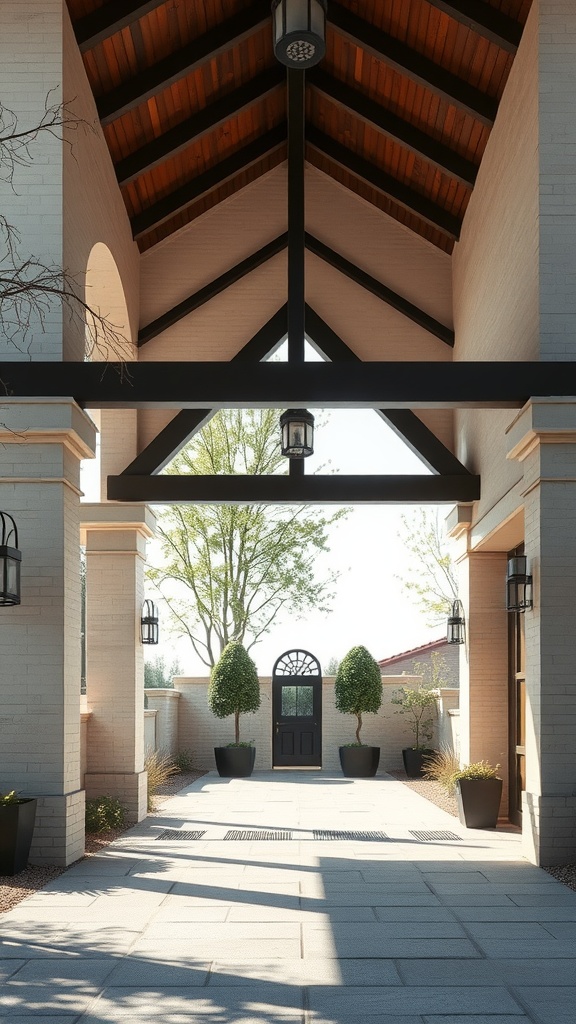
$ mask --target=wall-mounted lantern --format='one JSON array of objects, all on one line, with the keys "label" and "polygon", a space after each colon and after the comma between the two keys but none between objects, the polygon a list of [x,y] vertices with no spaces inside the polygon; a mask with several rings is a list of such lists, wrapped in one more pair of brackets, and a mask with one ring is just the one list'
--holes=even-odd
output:
[{"label": "wall-mounted lantern", "polygon": [[306,410],[300,409],[289,409],[280,416],[281,440],[281,450],[283,455],[290,458],[304,458],[313,454],[314,430],[314,416]]},{"label": "wall-mounted lantern", "polygon": [[273,0],[272,5],[273,34],[275,55],[279,62],[290,68],[304,70],[315,65],[321,61],[325,54],[326,16],[327,0]]},{"label": "wall-mounted lantern", "polygon": [[532,576],[527,573],[527,557],[523,555],[514,555],[508,559],[506,583],[506,609],[510,612],[523,612],[527,609],[532,608]]},{"label": "wall-mounted lantern", "polygon": [[155,645],[159,644],[159,621],[157,608],[151,599],[146,599],[143,604],[141,622],[141,640],[142,644]]},{"label": "wall-mounted lantern", "polygon": [[463,644],[465,641],[465,622],[463,605],[459,599],[453,601],[451,612],[447,621],[447,642],[450,644]]},{"label": "wall-mounted lantern", "polygon": [[0,512],[1,533],[0,538],[0,606],[12,606],[21,604],[20,579],[21,553],[18,549],[18,534],[16,525],[12,516],[8,513]]}]

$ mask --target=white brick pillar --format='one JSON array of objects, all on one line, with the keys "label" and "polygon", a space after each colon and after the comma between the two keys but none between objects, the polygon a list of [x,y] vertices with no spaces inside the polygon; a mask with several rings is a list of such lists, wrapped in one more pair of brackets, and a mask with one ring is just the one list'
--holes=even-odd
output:
[{"label": "white brick pillar", "polygon": [[70,399],[21,401],[2,398],[2,424],[0,428],[0,509],[9,512],[17,523],[22,561],[21,605],[0,608],[0,791],[13,790],[40,798],[30,861],[64,866],[84,855],[84,797],[80,775],[80,623],[79,482],[80,460],[95,455],[95,430],[91,419]]},{"label": "white brick pillar", "polygon": [[522,462],[524,471],[525,527],[525,547],[534,581],[534,608],[526,613],[526,790],[523,808],[523,838],[526,855],[539,864],[564,863],[576,859],[576,403],[570,399],[548,400],[535,399],[524,408],[510,429],[509,457]]},{"label": "white brick pillar", "polygon": [[506,552],[470,551],[459,562],[459,593],[465,609],[466,625],[466,643],[462,651],[460,667],[460,757],[463,764],[484,760],[500,765],[500,773],[505,783],[500,814],[506,814],[507,803],[508,753],[508,629],[505,596]]},{"label": "white brick pillar", "polygon": [[106,795],[116,798],[127,808],[129,821],[139,821],[145,816],[147,803],[146,776],[144,769],[144,662],[140,634],[140,624],[144,591],[144,575],[147,538],[154,536],[155,516],[146,505],[118,504],[84,504],[82,529],[86,545],[86,623],[87,701],[91,714],[88,733],[87,769],[85,784],[87,797]]}]

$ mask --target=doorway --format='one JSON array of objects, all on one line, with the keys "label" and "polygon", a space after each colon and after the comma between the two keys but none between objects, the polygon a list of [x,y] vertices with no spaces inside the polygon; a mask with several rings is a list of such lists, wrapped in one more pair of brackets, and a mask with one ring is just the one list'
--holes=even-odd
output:
[{"label": "doorway", "polygon": [[[522,795],[526,787],[526,752],[525,748],[526,696],[525,639],[525,615],[520,612],[511,612],[509,616],[509,820],[517,825],[522,826]],[[509,553],[509,557],[525,553],[522,546]]]},{"label": "doorway", "polygon": [[307,651],[295,649],[283,654],[274,665],[272,681],[273,757],[273,767],[321,767],[322,753],[322,681],[321,668],[317,659]]}]

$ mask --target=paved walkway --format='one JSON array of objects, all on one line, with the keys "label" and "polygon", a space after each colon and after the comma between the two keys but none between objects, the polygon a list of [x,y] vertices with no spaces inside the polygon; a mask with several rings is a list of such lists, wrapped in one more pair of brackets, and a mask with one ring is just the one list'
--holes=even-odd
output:
[{"label": "paved walkway", "polygon": [[[158,816],[149,818],[97,856],[85,860],[0,919],[0,1024],[145,1024],[435,1024],[576,1024],[576,894],[520,858],[518,833],[471,831],[393,779],[349,780],[325,772],[258,773],[246,780],[224,780],[209,774],[170,800]],[[265,830],[287,832],[285,840],[225,839],[227,831]],[[317,838],[317,831],[382,832],[389,838]],[[205,833],[200,839],[172,840],[170,830]],[[437,839],[413,834],[449,831],[459,838]]]}]

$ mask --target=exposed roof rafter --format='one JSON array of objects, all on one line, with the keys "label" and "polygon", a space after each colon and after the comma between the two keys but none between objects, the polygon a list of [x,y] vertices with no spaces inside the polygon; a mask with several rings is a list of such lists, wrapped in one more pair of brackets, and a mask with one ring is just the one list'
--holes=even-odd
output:
[{"label": "exposed roof rafter", "polygon": [[510,53],[515,53],[519,45],[522,33],[522,26],[516,21],[489,4],[480,0],[427,0],[431,5],[445,13],[452,18]]},{"label": "exposed roof rafter", "polygon": [[85,52],[157,8],[166,0],[112,0],[106,4],[80,19],[73,26],[80,51]]}]

